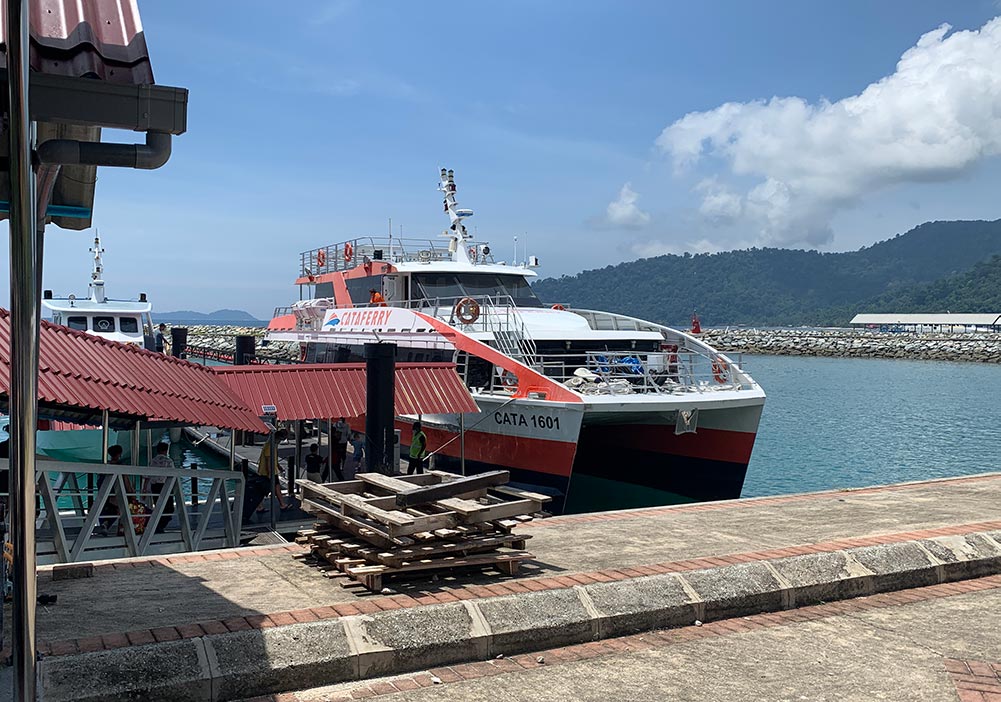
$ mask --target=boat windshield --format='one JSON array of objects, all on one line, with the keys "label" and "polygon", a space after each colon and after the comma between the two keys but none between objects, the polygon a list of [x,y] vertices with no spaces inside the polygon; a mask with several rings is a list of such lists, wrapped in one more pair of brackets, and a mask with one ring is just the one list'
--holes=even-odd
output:
[{"label": "boat windshield", "polygon": [[510,296],[518,307],[541,307],[542,303],[534,293],[524,276],[509,274],[477,273],[421,273],[414,275],[413,296],[417,298],[451,300],[463,297]]}]

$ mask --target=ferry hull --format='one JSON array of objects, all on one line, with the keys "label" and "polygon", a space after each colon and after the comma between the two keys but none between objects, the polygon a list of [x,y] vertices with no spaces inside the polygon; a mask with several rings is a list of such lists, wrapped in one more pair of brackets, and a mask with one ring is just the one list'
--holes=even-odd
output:
[{"label": "ferry hull", "polygon": [[[458,439],[458,415],[422,417],[436,468],[460,473],[464,452],[466,475],[493,470],[510,470],[513,484],[552,496],[549,509],[555,513],[576,513],[739,498],[757,431],[762,405],[701,411],[696,432],[677,434],[670,415],[639,415],[627,412],[591,412],[567,405],[548,408],[549,415],[540,414],[539,406],[497,403],[478,399],[483,412],[462,417],[467,430],[463,444]],[[399,420],[404,456],[411,437],[410,420]],[[552,426],[559,417],[559,435],[538,426]],[[542,416],[551,416],[553,421],[541,421]]]}]

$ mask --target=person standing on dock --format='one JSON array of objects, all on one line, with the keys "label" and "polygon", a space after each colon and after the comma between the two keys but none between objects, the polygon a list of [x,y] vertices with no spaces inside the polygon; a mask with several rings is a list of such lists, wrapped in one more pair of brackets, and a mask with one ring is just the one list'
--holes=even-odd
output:
[{"label": "person standing on dock", "polygon": [[[313,443],[310,447],[309,452],[304,459],[306,470],[306,478],[311,481],[319,483],[323,480],[324,469],[328,459],[319,454],[319,444]],[[339,480],[343,480],[343,476],[338,475]]]},{"label": "person standing on dock", "polygon": [[[107,535],[113,528],[119,512],[116,496],[112,490],[101,509],[101,514],[95,534],[101,536]],[[108,447],[106,463],[110,465],[121,465],[124,451],[123,446],[115,444]],[[98,478],[97,489],[99,490],[107,480],[114,480],[113,475],[103,474]]]},{"label": "person standing on dock", "polygon": [[279,474],[277,462],[277,445],[287,439],[288,431],[283,428],[277,431],[274,438],[275,454],[272,453],[270,440],[265,442],[259,455],[257,470],[259,476],[267,479],[268,487],[257,510],[261,512],[265,511],[263,502],[273,491],[281,511],[288,509],[282,498],[279,481]]},{"label": "person standing on dock", "polygon": [[[166,486],[166,476],[152,476],[144,480],[143,493],[151,496],[155,502],[159,500]],[[150,463],[150,467],[172,469],[176,467],[168,454],[169,446],[166,442],[161,441],[156,446],[155,455]],[[169,494],[162,514],[155,528],[157,534],[163,533],[171,520],[175,509],[174,496]]]},{"label": "person standing on dock", "polygon": [[331,465],[334,469],[340,480],[343,480],[343,467],[346,462],[347,452],[347,445],[351,434],[351,430],[344,417],[340,417],[333,427],[334,435],[333,441],[335,441],[337,453],[334,455],[333,444],[331,444]]},{"label": "person standing on dock", "polygon": [[[364,472],[363,464],[365,451],[365,438],[358,432],[356,431],[351,433],[352,461],[351,470],[352,478],[359,472]],[[345,462],[345,469],[348,467]]]},{"label": "person standing on dock", "polygon": [[164,323],[160,323],[155,336],[155,349],[157,353],[167,353],[169,350],[169,343],[166,339],[166,326]]},{"label": "person standing on dock", "polygon": [[427,439],[422,429],[422,424],[418,421],[412,425],[413,435],[408,460],[408,467],[407,474],[424,473],[424,461],[427,455]]}]

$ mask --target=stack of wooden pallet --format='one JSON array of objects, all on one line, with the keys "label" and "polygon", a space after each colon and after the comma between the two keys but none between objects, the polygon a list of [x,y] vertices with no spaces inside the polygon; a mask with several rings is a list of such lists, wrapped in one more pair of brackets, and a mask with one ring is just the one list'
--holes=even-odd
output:
[{"label": "stack of wooden pallet", "polygon": [[298,480],[303,508],[323,519],[314,529],[301,531],[296,541],[310,546],[313,557],[332,573],[343,574],[372,591],[381,591],[383,576],[475,566],[490,566],[512,575],[523,560],[533,557],[524,550],[528,535],[514,535],[513,528],[541,513],[548,496],[507,487],[508,471],[494,471],[466,477],[434,470],[426,474],[392,477],[377,473],[359,473],[354,480],[325,484]]}]

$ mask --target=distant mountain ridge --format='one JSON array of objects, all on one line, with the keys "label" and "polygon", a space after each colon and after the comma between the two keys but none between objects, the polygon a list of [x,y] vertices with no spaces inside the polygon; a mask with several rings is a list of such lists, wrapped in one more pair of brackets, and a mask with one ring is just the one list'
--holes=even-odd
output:
[{"label": "distant mountain ridge", "polygon": [[246,322],[259,323],[263,320],[258,320],[247,312],[242,310],[221,309],[208,313],[186,310],[170,312],[154,312],[154,317],[157,322],[161,321],[165,322],[174,321],[211,323],[216,322]]},{"label": "distant mountain ridge", "polygon": [[1001,277],[991,277],[991,258],[1001,253],[1001,221],[928,222],[898,236],[855,251],[839,253],[765,248],[706,254],[665,255],[586,271],[576,275],[539,280],[533,287],[543,301],[567,303],[580,308],[602,309],[674,325],[687,325],[693,309],[697,309],[704,325],[845,325],[857,312],[974,311],[984,300],[1001,300]]}]

